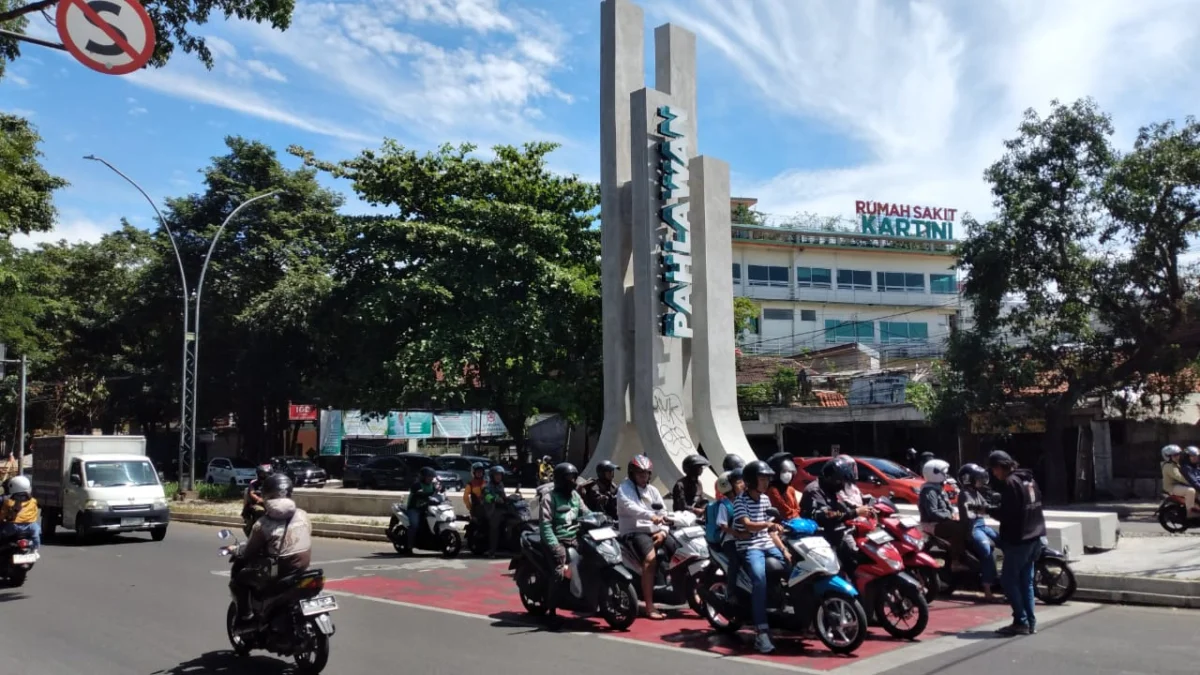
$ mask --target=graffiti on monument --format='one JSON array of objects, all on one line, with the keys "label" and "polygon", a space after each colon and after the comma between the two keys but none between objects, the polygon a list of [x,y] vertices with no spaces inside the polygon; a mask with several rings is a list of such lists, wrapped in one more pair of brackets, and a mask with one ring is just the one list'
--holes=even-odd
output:
[{"label": "graffiti on monument", "polygon": [[669,455],[677,459],[681,459],[695,452],[687,425],[683,403],[679,395],[666,393],[662,388],[655,388],[653,402],[654,416],[658,432]]}]

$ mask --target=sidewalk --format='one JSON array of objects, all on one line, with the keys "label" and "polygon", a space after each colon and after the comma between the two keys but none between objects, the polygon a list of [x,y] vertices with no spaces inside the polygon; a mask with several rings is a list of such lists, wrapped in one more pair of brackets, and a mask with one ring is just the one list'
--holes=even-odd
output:
[{"label": "sidewalk", "polygon": [[1080,503],[1068,505],[1045,507],[1049,510],[1074,511],[1116,512],[1120,521],[1131,520],[1141,520],[1150,518],[1158,508],[1160,501],[1135,500],[1108,500],[1097,502]]}]

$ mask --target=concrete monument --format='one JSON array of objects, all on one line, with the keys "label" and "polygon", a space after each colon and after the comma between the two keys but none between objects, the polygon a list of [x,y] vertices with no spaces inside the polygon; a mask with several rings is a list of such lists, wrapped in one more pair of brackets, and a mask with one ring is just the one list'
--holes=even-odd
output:
[{"label": "concrete monument", "polygon": [[[644,82],[644,14],[628,0],[604,0],[601,4],[601,182],[604,421],[596,453],[584,471],[592,475],[598,461],[613,460],[622,470],[632,456],[644,452],[654,461],[659,488],[670,486],[682,475],[682,460],[700,448],[717,468],[729,453],[754,460],[737,415],[731,269],[729,165],[697,154],[695,35],[670,24],[655,29],[655,88],[647,89]],[[705,491],[712,495],[715,473],[705,473]]]}]

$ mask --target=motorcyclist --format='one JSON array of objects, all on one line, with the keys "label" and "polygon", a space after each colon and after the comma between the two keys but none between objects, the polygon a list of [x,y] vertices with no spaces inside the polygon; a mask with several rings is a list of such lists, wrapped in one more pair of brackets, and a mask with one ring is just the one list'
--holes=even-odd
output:
[{"label": "motorcyclist", "polygon": [[39,507],[36,499],[31,496],[30,480],[22,475],[16,475],[7,480],[6,496],[0,507],[0,539],[5,541],[23,536],[32,540],[35,548],[40,548],[41,540],[41,528],[39,520]]},{"label": "motorcyclist", "polygon": [[920,452],[917,462],[916,473],[921,474],[925,465],[930,461],[937,459],[933,452],[928,451]]},{"label": "motorcyclist", "polygon": [[505,503],[506,497],[504,485],[504,479],[506,472],[502,465],[497,464],[488,468],[488,483],[483,487],[482,498],[484,513],[488,526],[489,546],[487,554],[490,558],[496,555],[501,526],[503,522],[501,515],[501,509]]},{"label": "motorcyclist", "polygon": [[265,508],[264,500],[262,496],[262,489],[266,479],[272,472],[272,466],[268,463],[256,465],[256,478],[249,483],[244,494],[244,499],[242,516],[244,521],[251,519],[257,519]]},{"label": "motorcyclist", "polygon": [[837,552],[844,576],[851,579],[857,566],[857,546],[845,522],[857,516],[867,516],[871,514],[871,507],[864,506],[856,507],[841,501],[838,496],[849,481],[853,480],[853,462],[847,462],[838,457],[826,462],[818,478],[806,487],[801,498],[801,516],[814,521],[822,528],[823,534]]},{"label": "motorcyclist", "polygon": [[[540,531],[541,541],[555,562],[559,580],[567,573],[568,552],[566,547],[575,547],[578,530],[578,519],[590,511],[578,494],[576,483],[580,471],[571,463],[563,462],[554,467],[552,475],[552,489],[540,491]],[[547,597],[547,609],[550,618],[556,618],[557,595],[558,583],[551,583]]]},{"label": "motorcyclist", "polygon": [[1170,444],[1162,448],[1161,453],[1163,460],[1161,467],[1162,475],[1162,490],[1171,495],[1183,497],[1189,517],[1196,507],[1196,501],[1197,489],[1190,485],[1180,468],[1183,451],[1178,445]]},{"label": "motorcyclist", "polygon": [[786,521],[800,516],[799,496],[796,490],[790,484],[796,473],[796,466],[790,458],[783,456],[775,458],[773,462],[768,463],[774,473],[767,491],[768,497],[771,503],[780,513],[781,520]]},{"label": "motorcyclist", "polygon": [[597,479],[591,482],[581,489],[581,495],[590,510],[604,513],[613,520],[617,520],[617,495],[618,487],[614,480],[617,467],[612,461],[604,460],[597,465]]},{"label": "motorcyclist", "polygon": [[653,506],[662,504],[662,497],[656,488],[650,484],[653,472],[653,464],[647,455],[637,455],[630,460],[627,469],[627,479],[619,486],[617,498],[618,528],[623,543],[627,544],[642,562],[641,578],[646,617],[651,620],[662,620],[666,617],[655,609],[653,592],[656,569],[656,548],[664,542],[666,529],[663,524],[664,518]]},{"label": "motorcyclist", "polygon": [[551,483],[553,479],[553,472],[554,466],[549,455],[544,455],[540,461],[538,471],[538,480],[540,484],[544,484]]},{"label": "motorcyclist", "polygon": [[747,489],[734,502],[734,517],[735,529],[744,535],[737,540],[737,547],[752,582],[751,609],[756,631],[756,649],[762,654],[774,652],[774,646],[770,639],[766,605],[767,599],[766,558],[772,557],[790,564],[790,555],[777,534],[783,529],[766,514],[771,505],[770,500],[766,493],[775,472],[765,461],[757,460],[747,464],[743,471]]},{"label": "motorcyclist", "polygon": [[981,570],[981,583],[987,602],[994,600],[993,587],[997,579],[997,571],[993,554],[993,549],[998,540],[998,533],[986,523],[986,516],[993,505],[988,488],[989,474],[981,465],[969,463],[960,468],[958,473],[961,490],[957,503],[960,523],[964,526],[966,542],[971,545],[980,562]]},{"label": "motorcyclist", "polygon": [[410,490],[406,507],[409,524],[407,535],[409,551],[413,551],[421,521],[421,517],[432,496],[442,491],[440,483],[436,477],[436,469],[427,466],[420,469],[419,477]]},{"label": "motorcyclist", "polygon": [[722,462],[722,469],[727,472],[737,469],[744,469],[746,462],[740,455],[732,454],[727,454]]},{"label": "motorcyclist", "polygon": [[472,479],[465,485],[463,493],[463,500],[469,514],[478,521],[482,509],[484,488],[488,481],[485,475],[488,467],[481,462],[474,462],[472,466]]},{"label": "motorcyclist", "polygon": [[[264,482],[262,488],[266,512],[254,525],[246,542],[242,555],[233,571],[231,583],[238,603],[240,620],[244,622],[253,619],[250,598],[252,591],[263,588],[271,580],[305,571],[311,563],[311,525],[306,512],[297,507],[287,496],[293,484],[286,474],[278,473],[269,476]],[[271,576],[271,565],[264,564],[274,561],[275,576]]]},{"label": "motorcyclist", "polygon": [[838,499],[844,503],[852,505],[856,508],[864,506],[869,506],[872,500],[869,496],[864,496],[858,486],[857,482],[859,478],[858,473],[858,464],[850,455],[838,455],[837,460],[845,464],[850,470],[851,479],[845,482],[843,489],[839,492]]},{"label": "motorcyclist", "polygon": [[950,469],[949,463],[943,460],[934,459],[924,464],[922,471],[925,482],[920,489],[918,499],[919,513],[923,530],[949,542],[950,549],[949,553],[952,569],[959,571],[963,569],[961,558],[964,542],[963,524],[958,521],[958,513],[953,506],[945,489],[945,483],[949,477]]},{"label": "motorcyclist", "polygon": [[716,485],[719,497],[706,506],[706,539],[711,546],[719,547],[729,561],[729,576],[730,584],[736,583],[740,560],[736,546],[739,535],[734,526],[734,502],[745,489],[741,467],[724,473],[719,476]]},{"label": "motorcyclist", "polygon": [[1180,466],[1181,472],[1191,487],[1200,489],[1200,449],[1195,446],[1188,446],[1184,451],[1185,461],[1182,461]]},{"label": "motorcyclist", "polygon": [[705,507],[708,501],[702,491],[699,479],[705,468],[710,466],[710,462],[704,457],[698,454],[693,454],[684,458],[682,463],[684,474],[674,485],[671,494],[673,511],[680,511],[689,510],[698,516],[703,516],[705,512]]}]

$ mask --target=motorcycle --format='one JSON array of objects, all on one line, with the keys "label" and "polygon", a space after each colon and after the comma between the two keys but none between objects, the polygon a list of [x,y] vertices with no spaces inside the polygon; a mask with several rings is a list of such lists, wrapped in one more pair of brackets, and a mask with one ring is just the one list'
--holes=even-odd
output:
[{"label": "motorcycle", "polygon": [[[663,514],[669,526],[663,542],[656,551],[656,574],[654,592],[654,602],[670,605],[680,605],[685,603],[699,615],[704,617],[704,604],[698,589],[709,562],[709,551],[704,528],[698,525],[698,517],[690,511],[680,511]],[[642,562],[634,550],[626,543],[620,545],[623,564],[633,577],[635,588],[641,600],[641,580]],[[648,529],[652,524],[648,521],[639,521],[638,525]],[[663,508],[663,504],[653,504],[652,509],[660,512]]]},{"label": "motorcycle", "polygon": [[893,539],[893,544],[902,557],[905,571],[920,582],[926,602],[931,604],[940,591],[939,564],[936,559],[924,551],[926,535],[920,528],[920,523],[917,517],[899,515],[893,503],[886,497],[873,503],[879,515],[879,524]]},{"label": "motorcycle", "polygon": [[542,542],[540,533],[534,531],[522,533],[519,553],[511,561],[508,569],[512,571],[522,603],[529,614],[539,616],[546,613],[551,584],[558,584],[554,590],[558,608],[590,613],[598,611],[607,624],[615,630],[626,630],[637,618],[638,602],[632,575],[622,566],[620,549],[617,543],[617,534],[604,514],[593,512],[580,518],[576,547],[568,547],[567,573],[560,578],[556,568],[556,562]]},{"label": "motorcycle", "polygon": [[[867,634],[868,618],[858,599],[858,591],[840,575],[838,557],[830,544],[823,536],[814,536],[817,530],[816,522],[798,517],[783,523],[782,538],[793,558],[790,573],[783,562],[770,557],[766,560],[768,620],[771,626],[802,635],[811,627],[824,645],[834,653],[851,654],[861,646]],[[704,616],[716,631],[733,634],[751,620],[751,601],[752,583],[744,564],[739,566],[739,573],[731,591],[728,576],[730,560],[716,548],[710,551],[713,560],[702,595],[705,603]]]},{"label": "motorcycle", "polygon": [[[227,635],[234,652],[241,657],[247,656],[252,649],[262,649],[281,656],[292,656],[298,672],[304,675],[315,675],[323,670],[329,659],[330,640],[336,631],[329,612],[339,609],[336,600],[332,595],[322,595],[325,579],[322,569],[311,569],[300,573],[276,579],[261,593],[251,593],[252,620],[245,625],[239,625],[239,610],[236,593],[227,610]],[[242,560],[245,544],[234,537],[234,542],[220,549],[220,555],[229,557],[232,564]],[[222,540],[234,536],[228,529],[217,533]]]},{"label": "motorcycle", "polygon": [[920,582],[905,571],[904,561],[894,544],[894,538],[877,524],[875,518],[859,517],[848,522],[859,553],[860,562],[855,570],[854,581],[865,605],[872,608],[876,623],[892,636],[899,639],[913,640],[925,630],[929,617],[929,608]]},{"label": "motorcycle", "polygon": [[1193,527],[1200,525],[1200,513],[1193,512],[1189,514],[1183,497],[1169,494],[1165,494],[1162,501],[1154,514],[1161,526],[1168,532],[1173,534],[1184,532]]},{"label": "motorcycle", "polygon": [[[439,493],[430,496],[429,501],[424,509],[423,518],[416,525],[418,529],[414,546],[419,549],[440,551],[444,558],[455,558],[461,550],[463,542],[462,535],[455,525],[456,519],[453,507],[447,503],[444,495]],[[410,524],[405,504],[395,502],[392,506],[392,515],[386,533],[396,552],[402,555],[410,554],[408,539],[409,528],[415,525]]]},{"label": "motorcycle", "polygon": [[[1048,547],[1046,538],[1042,536],[1042,549],[1035,563],[1034,586],[1035,597],[1048,605],[1059,605],[1069,601],[1077,590],[1077,583],[1072,569],[1062,553]],[[967,569],[954,573],[949,560],[950,547],[948,541],[929,535],[925,550],[942,562],[939,581],[942,593],[950,595],[957,590],[981,590],[980,560],[969,547],[964,549],[961,562],[965,563]],[[998,546],[993,549],[997,570],[1002,569],[1003,554]]]},{"label": "motorcycle", "polygon": [[[511,553],[516,553],[520,547],[520,538],[523,532],[532,530],[535,526],[535,520],[528,503],[518,490],[515,494],[509,495],[497,511],[497,517],[502,519],[498,543]],[[469,549],[474,555],[481,556],[487,553],[489,545],[489,524],[485,522],[478,522],[474,519],[466,525],[465,538]]]},{"label": "motorcycle", "polygon": [[33,545],[33,541],[22,538],[18,538],[0,544],[0,577],[6,586],[13,588],[22,586],[25,582],[28,573],[40,558],[40,553]]}]

